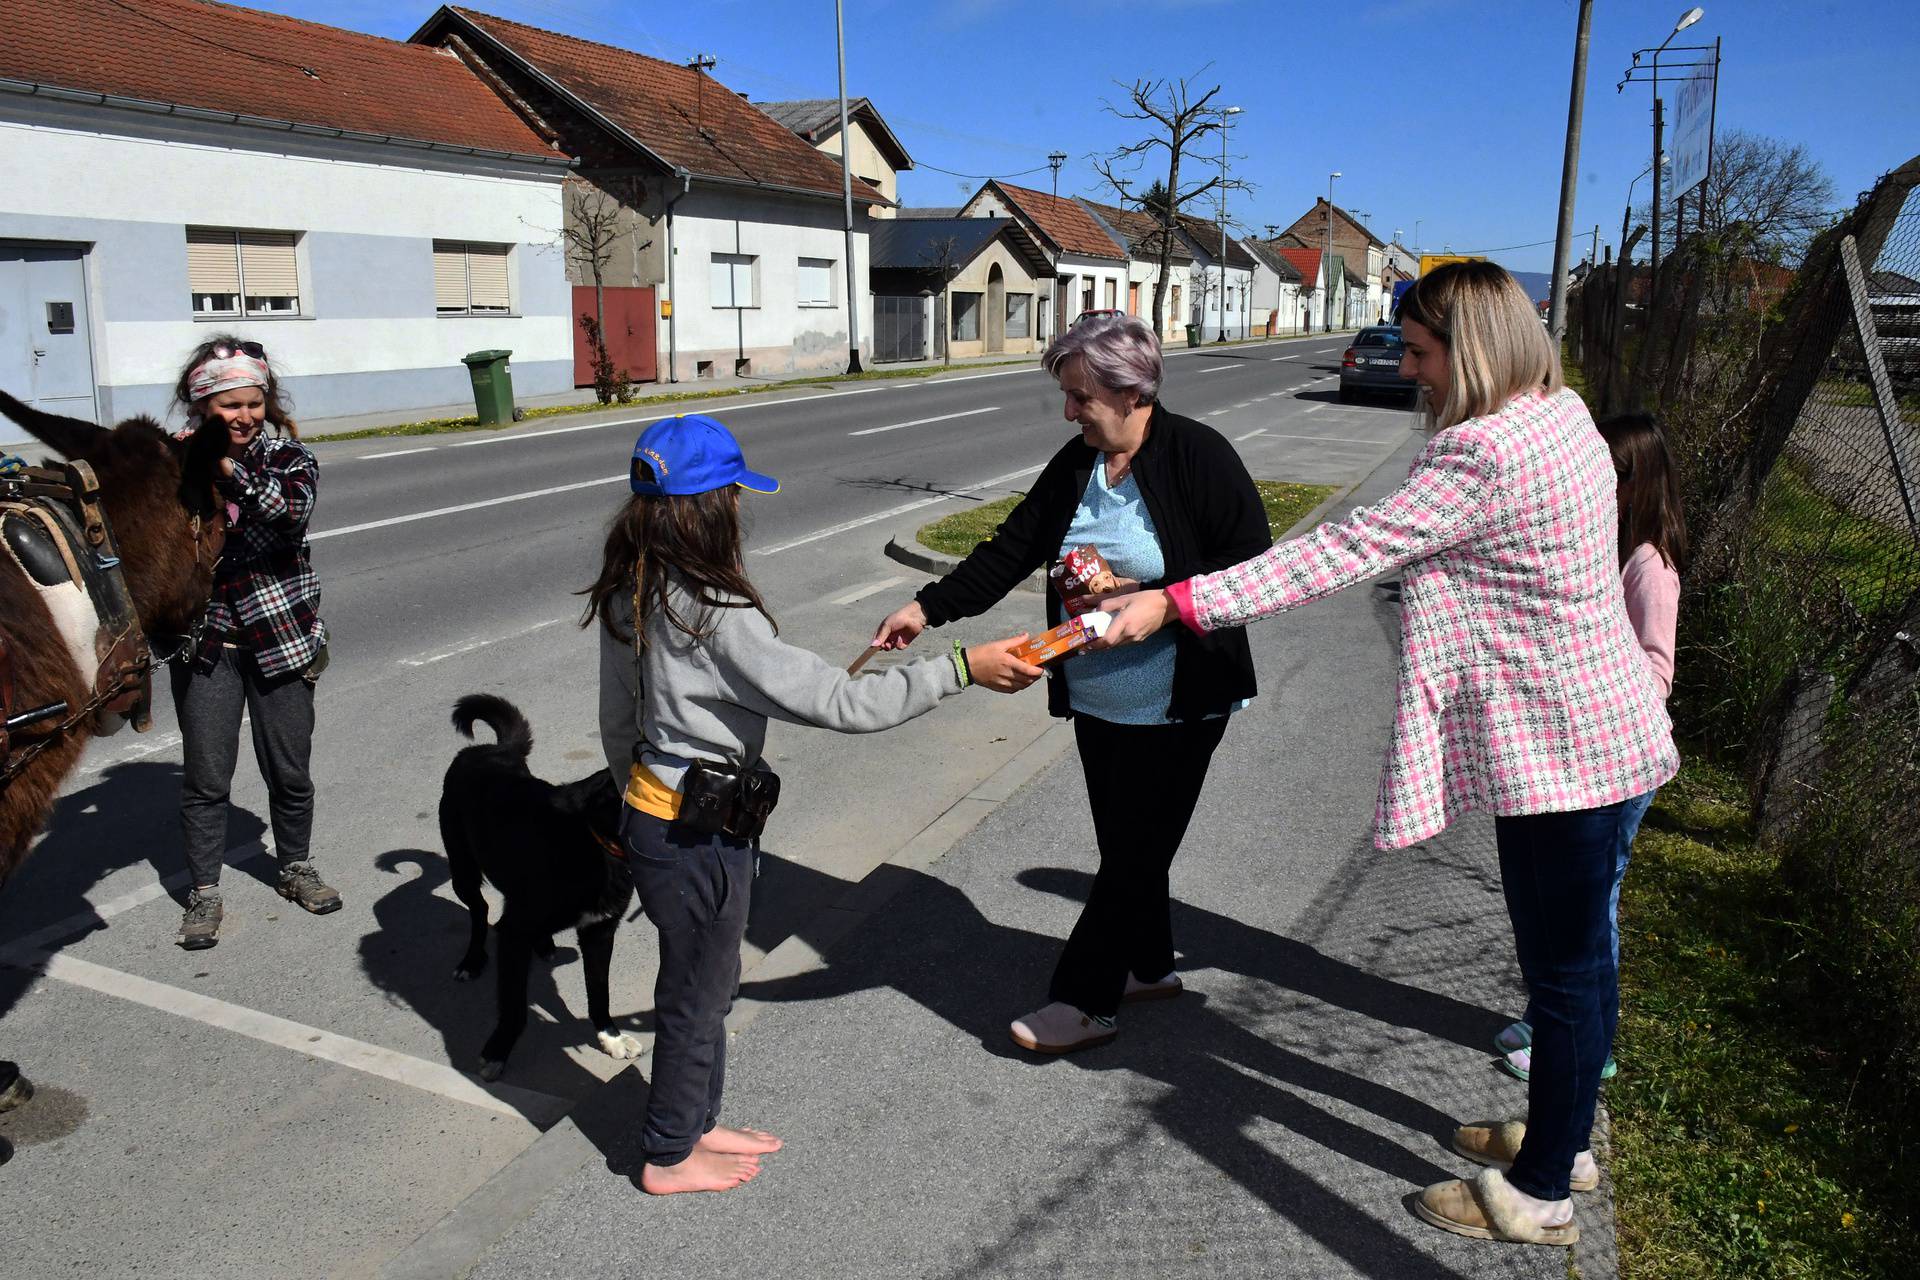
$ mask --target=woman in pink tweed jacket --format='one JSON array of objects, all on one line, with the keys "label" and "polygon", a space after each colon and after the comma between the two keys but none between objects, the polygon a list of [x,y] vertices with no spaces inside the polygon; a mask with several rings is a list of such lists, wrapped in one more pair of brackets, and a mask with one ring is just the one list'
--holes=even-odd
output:
[{"label": "woman in pink tweed jacket", "polygon": [[1115,616],[1105,644],[1131,643],[1176,620],[1202,633],[1271,616],[1392,570],[1402,569],[1403,644],[1394,727],[1383,772],[1374,837],[1379,848],[1399,848],[1432,836],[1476,806],[1494,813],[1503,882],[1523,975],[1546,1032],[1536,1027],[1527,1124],[1466,1124],[1454,1133],[1455,1151],[1489,1167],[1477,1179],[1430,1186],[1415,1204],[1423,1219],[1466,1236],[1563,1244],[1577,1237],[1568,1191],[1598,1185],[1588,1143],[1601,1069],[1610,1051],[1619,995],[1607,905],[1626,803],[1658,787],[1678,770],[1668,717],[1625,610],[1617,554],[1616,481],[1608,450],[1579,396],[1562,385],[1557,359],[1528,298],[1508,273],[1491,263],[1460,263],[1424,275],[1403,303],[1404,372],[1425,387],[1437,433],[1396,493],[1234,567],[1106,603]]}]

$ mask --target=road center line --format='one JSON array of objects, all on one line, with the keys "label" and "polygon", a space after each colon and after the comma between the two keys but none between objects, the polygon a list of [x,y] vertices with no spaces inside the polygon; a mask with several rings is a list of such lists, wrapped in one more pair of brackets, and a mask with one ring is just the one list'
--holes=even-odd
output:
[{"label": "road center line", "polygon": [[627,472],[622,472],[614,476],[540,489],[483,500],[310,533],[308,537],[309,542],[392,526],[514,502],[580,490],[627,480]]},{"label": "road center line", "polygon": [[1266,434],[1266,429],[1262,428],[1246,433],[1246,434],[1235,438],[1235,442],[1242,442]]},{"label": "road center line", "polygon": [[558,1097],[510,1085],[484,1086],[448,1065],[436,1063],[71,956],[11,948],[0,953],[0,960],[65,982],[394,1082],[451,1100],[527,1120],[542,1127],[563,1117],[572,1105]]},{"label": "road center line", "polygon": [[872,428],[854,431],[847,433],[850,437],[865,436],[978,415],[998,411],[1000,406],[991,406],[976,409],[951,413]]},{"label": "road center line", "polygon": [[498,643],[519,638],[566,620],[559,617],[532,624],[503,635],[475,638],[429,654],[398,660],[401,666],[417,668],[462,655]]},{"label": "road center line", "polygon": [[842,606],[851,604],[879,593],[897,585],[906,579],[901,576],[892,576],[856,589],[831,600],[831,605]]},{"label": "road center line", "polygon": [[1228,364],[1217,364],[1196,371],[1202,373],[1208,372],[1225,371],[1234,367]]},{"label": "road center line", "polygon": [[773,555],[841,533],[947,501],[954,497],[1001,486],[1041,471],[1044,464],[1037,464],[1027,468],[895,507],[850,521],[835,525],[771,547],[756,549],[755,555]]},{"label": "road center line", "polygon": [[[420,447],[360,455],[360,460],[367,460],[406,456],[435,450],[440,446],[425,446]],[[341,459],[340,461],[353,460],[351,459]]]}]

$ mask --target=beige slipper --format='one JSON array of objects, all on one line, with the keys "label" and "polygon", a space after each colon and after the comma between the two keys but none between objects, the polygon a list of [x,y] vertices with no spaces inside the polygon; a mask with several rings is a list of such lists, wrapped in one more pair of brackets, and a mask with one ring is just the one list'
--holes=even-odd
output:
[{"label": "beige slipper", "polygon": [[1102,1024],[1072,1005],[1061,1002],[1053,1002],[1011,1023],[1010,1036],[1017,1045],[1030,1051],[1046,1054],[1062,1054],[1106,1043],[1117,1037],[1117,1030],[1112,1024]]},{"label": "beige slipper", "polygon": [[1580,1239],[1578,1224],[1571,1221],[1556,1226],[1541,1226],[1532,1220],[1519,1192],[1512,1188],[1498,1169],[1486,1168],[1474,1180],[1453,1180],[1435,1184],[1423,1190],[1412,1205],[1417,1216],[1435,1227],[1470,1238],[1504,1242],[1567,1246]]},{"label": "beige slipper", "polygon": [[[1525,1123],[1517,1121],[1485,1121],[1458,1126],[1453,1132],[1452,1147],[1456,1153],[1476,1163],[1507,1172],[1517,1155],[1526,1132]],[[1574,1192],[1589,1192],[1597,1189],[1599,1184],[1597,1167],[1592,1174],[1583,1177],[1576,1173],[1570,1176],[1569,1187]]]},{"label": "beige slipper", "polygon": [[1122,999],[1123,1004],[1174,998],[1183,993],[1183,983],[1177,972],[1170,972],[1165,977],[1153,982],[1142,982],[1135,978],[1131,972],[1127,973]]}]

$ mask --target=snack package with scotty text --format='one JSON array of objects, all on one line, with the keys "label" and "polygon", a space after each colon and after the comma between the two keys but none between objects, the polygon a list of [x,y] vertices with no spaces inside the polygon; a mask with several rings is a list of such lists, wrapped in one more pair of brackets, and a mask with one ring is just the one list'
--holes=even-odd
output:
[{"label": "snack package with scotty text", "polygon": [[1011,655],[1034,665],[1044,665],[1050,661],[1079,650],[1104,635],[1110,624],[1112,615],[1098,611],[1080,615],[1029,639],[1025,644],[1011,651]]},{"label": "snack package with scotty text", "polygon": [[1084,545],[1066,551],[1049,572],[1050,579],[1064,601],[1080,596],[1101,594],[1115,589],[1118,584],[1110,565],[1093,545]]}]

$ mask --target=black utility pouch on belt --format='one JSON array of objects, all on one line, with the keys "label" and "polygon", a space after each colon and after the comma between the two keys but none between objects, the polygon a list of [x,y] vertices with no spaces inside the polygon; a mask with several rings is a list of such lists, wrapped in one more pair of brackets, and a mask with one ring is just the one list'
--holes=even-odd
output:
[{"label": "black utility pouch on belt", "polygon": [[697,759],[688,766],[681,784],[682,800],[677,821],[699,834],[726,834],[748,840],[760,836],[778,800],[780,788],[778,776],[760,761],[745,770],[735,770]]}]

